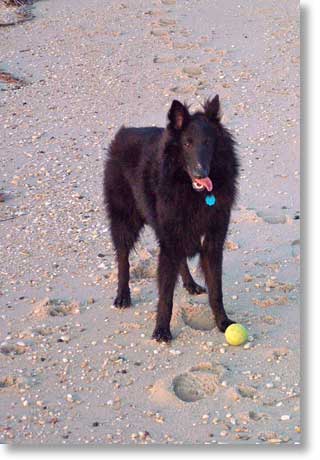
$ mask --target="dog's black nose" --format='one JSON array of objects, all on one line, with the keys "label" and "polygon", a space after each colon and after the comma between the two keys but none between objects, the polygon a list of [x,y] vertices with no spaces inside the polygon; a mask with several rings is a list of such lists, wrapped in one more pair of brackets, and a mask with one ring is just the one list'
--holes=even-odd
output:
[{"label": "dog's black nose", "polygon": [[194,171],[193,177],[194,175],[194,177],[199,179],[204,178],[208,176],[209,172],[208,168],[203,166],[199,163],[198,163]]}]

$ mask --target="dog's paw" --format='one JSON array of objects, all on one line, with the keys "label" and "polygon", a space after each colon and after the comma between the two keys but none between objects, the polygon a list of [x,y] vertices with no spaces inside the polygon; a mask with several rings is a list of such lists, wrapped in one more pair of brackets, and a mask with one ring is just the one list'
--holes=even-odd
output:
[{"label": "dog's paw", "polygon": [[152,335],[152,338],[159,342],[168,342],[172,340],[172,336],[169,328],[161,327],[156,327]]},{"label": "dog's paw", "polygon": [[114,306],[118,308],[127,308],[131,306],[131,300],[130,291],[126,292],[118,293],[118,294],[114,301]]},{"label": "dog's paw", "polygon": [[227,328],[232,324],[235,324],[235,321],[233,321],[228,318],[224,318],[223,320],[219,321],[217,321],[217,326],[220,331],[224,333]]},{"label": "dog's paw", "polygon": [[185,289],[192,295],[198,295],[207,292],[205,287],[203,287],[195,282],[194,283],[190,283],[186,285],[184,285]]}]

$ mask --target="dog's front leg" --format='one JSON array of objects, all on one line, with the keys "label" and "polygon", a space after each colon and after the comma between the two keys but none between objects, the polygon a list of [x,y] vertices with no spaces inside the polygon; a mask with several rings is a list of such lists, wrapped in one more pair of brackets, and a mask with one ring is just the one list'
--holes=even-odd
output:
[{"label": "dog's front leg", "polygon": [[228,326],[235,322],[228,318],[223,305],[222,280],[222,272],[223,250],[224,238],[213,239],[205,237],[201,254],[201,264],[204,274],[208,291],[210,306],[215,317],[216,323],[220,331],[224,332]]},{"label": "dog's front leg", "polygon": [[158,283],[159,297],[156,324],[152,337],[158,341],[169,342],[172,338],[170,330],[170,322],[172,314],[173,300],[173,294],[178,275],[181,262],[181,258],[175,253],[166,249],[160,244],[160,251],[158,267]]}]

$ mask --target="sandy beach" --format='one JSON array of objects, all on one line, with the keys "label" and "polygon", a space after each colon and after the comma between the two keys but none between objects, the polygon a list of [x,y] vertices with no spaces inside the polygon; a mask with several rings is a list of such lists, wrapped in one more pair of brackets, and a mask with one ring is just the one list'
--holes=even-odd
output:
[{"label": "sandy beach", "polygon": [[[120,1],[50,0],[37,2],[31,8],[32,20],[0,27],[1,47],[0,80],[0,443],[21,444],[299,444],[301,436],[300,403],[300,306],[299,97],[299,5],[297,1],[262,1],[158,0]],[[233,213],[224,255],[224,303],[229,316],[249,329],[249,340],[244,346],[230,347],[215,325],[206,294],[191,297],[179,283],[175,292],[171,345],[160,344],[151,339],[156,313],[157,293],[156,276],[158,248],[151,229],[146,229],[131,259],[132,308],[120,311],[112,306],[116,290],[116,269],[102,197],[102,171],[109,143],[120,126],[165,126],[166,114],[173,99],[189,102],[195,111],[206,98],[220,94],[224,123],[236,137],[241,162],[239,199]],[[0,3],[0,23],[16,21],[18,13]],[[197,258],[189,262],[196,280],[203,282]]]}]

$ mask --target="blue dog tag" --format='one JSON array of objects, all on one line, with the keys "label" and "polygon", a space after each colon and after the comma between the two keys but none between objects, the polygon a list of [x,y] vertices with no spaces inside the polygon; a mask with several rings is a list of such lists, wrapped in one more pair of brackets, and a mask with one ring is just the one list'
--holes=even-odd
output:
[{"label": "blue dog tag", "polygon": [[216,202],[216,199],[214,195],[212,194],[208,195],[207,195],[205,199],[206,204],[211,207],[212,206],[214,206]]}]

